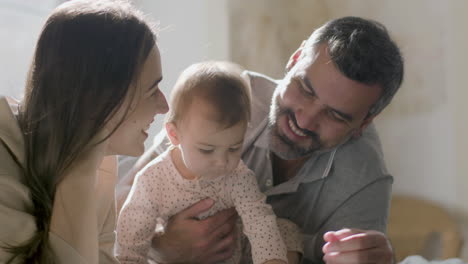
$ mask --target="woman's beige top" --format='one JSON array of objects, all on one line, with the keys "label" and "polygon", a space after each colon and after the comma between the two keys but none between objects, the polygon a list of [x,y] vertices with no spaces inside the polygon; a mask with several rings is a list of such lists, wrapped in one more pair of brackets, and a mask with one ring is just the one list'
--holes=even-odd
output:
[{"label": "woman's beige top", "polygon": [[[83,174],[84,168],[78,164],[65,175],[63,181],[58,185],[53,209],[49,242],[58,263],[119,263],[113,256],[113,249],[115,238],[115,203],[114,192],[117,170],[115,157],[106,157],[98,168],[88,173]],[[25,161],[22,134],[12,109],[5,98],[0,96],[0,245],[6,243],[12,245],[21,243],[30,238],[36,231],[35,217],[30,213],[33,205],[22,174],[22,169]],[[0,263],[4,263],[11,255],[0,247]],[[100,155],[91,155],[93,159]]]}]

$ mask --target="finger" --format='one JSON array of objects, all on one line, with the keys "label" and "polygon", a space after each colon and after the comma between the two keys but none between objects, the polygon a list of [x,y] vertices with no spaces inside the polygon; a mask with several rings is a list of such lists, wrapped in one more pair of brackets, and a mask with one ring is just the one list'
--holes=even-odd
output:
[{"label": "finger", "polygon": [[213,231],[210,238],[214,240],[220,240],[234,231],[236,226],[237,216],[238,215],[234,214],[223,224]]},{"label": "finger", "polygon": [[347,237],[356,234],[363,233],[367,232],[365,230],[355,229],[346,228],[336,231],[327,232],[327,233],[331,233],[339,240],[340,240]]},{"label": "finger", "polygon": [[384,247],[388,247],[387,239],[383,234],[375,231],[371,232],[353,234],[343,238],[338,241],[334,241],[329,243],[326,248],[324,246],[324,253],[331,252],[338,252],[353,251]]},{"label": "finger", "polygon": [[337,236],[334,231],[330,231],[332,232],[326,232],[323,236],[324,241],[326,242],[322,248],[322,252],[325,253],[332,252],[332,250],[330,249],[334,242],[339,242],[339,238]]},{"label": "finger", "polygon": [[201,220],[208,229],[208,232],[212,233],[215,229],[216,230],[229,221],[231,217],[233,217],[237,218],[237,216],[236,212],[234,208],[230,208],[218,212],[215,214],[202,220]]},{"label": "finger", "polygon": [[202,213],[208,210],[213,206],[214,202],[212,199],[207,198],[207,199],[200,200],[200,201],[185,209],[176,214],[180,217],[187,219],[195,219]]},{"label": "finger", "polygon": [[391,253],[381,248],[374,248],[370,249],[357,251],[341,252],[333,252],[325,254],[323,258],[327,264],[361,264],[371,263],[388,264],[392,263],[392,258]]},{"label": "finger", "polygon": [[227,249],[229,250],[219,252],[213,256],[207,261],[201,262],[203,263],[207,263],[212,264],[219,263],[228,259],[232,257],[233,253],[233,250]]},{"label": "finger", "polygon": [[332,245],[337,243],[338,242],[342,239],[352,235],[356,232],[357,232],[357,229],[354,231],[350,229],[343,229],[336,231],[332,231],[326,232],[323,236],[324,241],[326,242],[322,248],[323,253],[333,252],[333,247]]},{"label": "finger", "polygon": [[213,264],[222,262],[232,257],[233,253],[234,253],[235,247],[234,243],[231,244],[228,240],[226,240],[217,245],[216,246],[216,251],[214,246],[208,250],[204,256],[196,260],[195,263]]},{"label": "finger", "polygon": [[339,241],[339,239],[335,233],[336,232],[332,231],[330,232],[326,232],[323,236],[323,238],[325,242],[332,242]]},{"label": "finger", "polygon": [[217,253],[222,252],[228,251],[233,253],[236,246],[236,234],[238,234],[234,231],[232,231],[221,239],[214,247]]}]

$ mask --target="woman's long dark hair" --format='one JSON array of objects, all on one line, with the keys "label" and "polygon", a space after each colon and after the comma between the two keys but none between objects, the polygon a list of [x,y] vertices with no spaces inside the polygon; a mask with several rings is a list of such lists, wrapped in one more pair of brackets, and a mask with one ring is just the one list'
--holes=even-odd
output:
[{"label": "woman's long dark hair", "polygon": [[29,187],[33,206],[30,211],[36,218],[37,232],[22,245],[9,245],[8,250],[14,254],[10,261],[19,260],[28,263],[53,263],[54,256],[49,247],[49,231],[55,192],[66,171],[83,152],[90,148],[90,143],[103,128],[106,123],[123,104],[124,99],[128,96],[133,99],[134,91],[129,89],[152,48],[156,45],[154,31],[139,12],[134,9],[127,2],[92,0],[86,1],[74,0],[61,5],[51,14],[42,30],[38,41],[28,77],[25,97],[20,107],[18,119],[24,135],[26,164],[23,169],[25,184]]}]

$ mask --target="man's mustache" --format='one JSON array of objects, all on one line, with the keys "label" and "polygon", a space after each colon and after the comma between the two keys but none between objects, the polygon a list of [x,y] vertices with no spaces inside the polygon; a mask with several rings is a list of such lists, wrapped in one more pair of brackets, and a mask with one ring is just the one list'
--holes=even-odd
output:
[{"label": "man's mustache", "polygon": [[290,109],[281,109],[279,115],[284,114],[288,116],[293,122],[298,129],[307,136],[311,137],[311,138],[317,142],[321,142],[320,139],[320,137],[316,132],[309,130],[301,128],[300,127],[297,123],[294,112]]}]

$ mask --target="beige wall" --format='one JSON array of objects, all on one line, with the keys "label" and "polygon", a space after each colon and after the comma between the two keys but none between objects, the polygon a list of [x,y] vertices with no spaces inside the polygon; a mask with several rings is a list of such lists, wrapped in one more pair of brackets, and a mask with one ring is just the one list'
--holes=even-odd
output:
[{"label": "beige wall", "polygon": [[468,211],[468,116],[468,86],[467,82],[468,72],[467,61],[468,63],[468,30],[466,26],[468,23],[468,18],[467,14],[468,8],[468,1],[459,0],[457,1],[452,1],[450,8],[451,15],[449,20],[450,24],[449,30],[450,36],[448,47],[447,84],[451,92],[449,98],[452,108],[453,117],[455,121],[455,127],[456,155],[457,181],[459,189],[457,198],[458,200],[458,207],[462,209],[467,213]]},{"label": "beige wall", "polygon": [[276,0],[232,0],[228,1],[229,7],[230,56],[233,61],[239,63],[249,69],[264,73],[276,78],[281,78],[284,73],[284,67],[289,57],[296,48],[301,44],[302,40],[307,39],[310,34],[312,29],[328,20],[329,14],[324,0],[296,0],[292,1]]},{"label": "beige wall", "polygon": [[[168,99],[173,86],[179,75],[185,68],[194,63],[206,60],[228,60],[229,43],[228,38],[227,0],[199,0],[195,1],[177,0],[134,0],[135,4],[154,21],[158,22],[160,30],[158,43],[161,53],[163,80],[159,87]],[[158,115],[155,120],[149,131],[150,136],[146,142],[148,148],[152,143],[153,136],[157,134],[163,126],[164,119],[163,115]]]},{"label": "beige wall", "polygon": [[[468,87],[467,83],[468,69],[467,65],[468,59],[468,30],[466,27],[468,20],[466,13],[468,9],[468,2],[461,0],[451,1],[449,25],[448,31],[450,35],[448,46],[447,80],[447,84],[450,89],[449,100],[451,107],[451,111],[454,121],[454,137],[456,144],[455,155],[457,190],[457,201],[456,206],[464,225],[464,231],[465,243],[468,244],[468,116]],[[463,252],[463,258],[468,261],[468,245],[465,245]]]},{"label": "beige wall", "polygon": [[0,0],[0,74],[0,94],[18,98],[22,97],[27,71],[34,52],[34,48],[40,31],[47,17],[56,4],[56,0],[42,0],[38,3],[33,1]]}]

